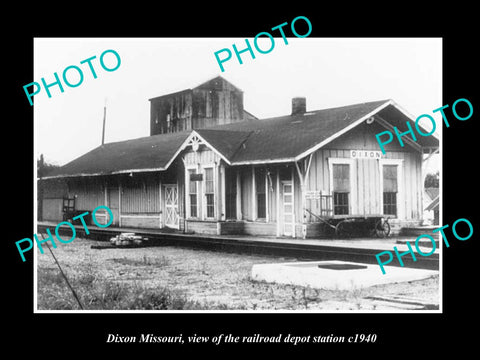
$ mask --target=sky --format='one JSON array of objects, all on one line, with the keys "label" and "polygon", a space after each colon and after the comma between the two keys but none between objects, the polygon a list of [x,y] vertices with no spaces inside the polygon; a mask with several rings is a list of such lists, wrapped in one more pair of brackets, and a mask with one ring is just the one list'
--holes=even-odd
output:
[{"label": "sky", "polygon": [[[261,54],[254,49],[256,58],[252,59],[248,52],[242,54],[243,65],[234,56],[223,64],[225,71],[221,72],[214,55],[216,51],[236,45],[239,50],[245,48],[245,38],[34,38],[34,81],[40,83],[43,77],[47,84],[54,82],[54,72],[61,78],[65,68],[73,64],[83,70],[84,80],[78,87],[68,87],[63,83],[64,93],[57,86],[50,87],[51,99],[43,88],[34,98],[35,147],[37,158],[42,154],[48,163],[63,165],[100,145],[105,103],[107,108],[105,138],[106,143],[149,136],[150,112],[150,98],[193,87],[220,74],[244,92],[244,108],[259,119],[290,114],[292,97],[306,96],[308,111],[378,100],[392,99],[415,118],[422,114],[432,115],[440,125],[442,119],[431,111],[442,106],[442,39],[437,38],[288,38],[288,46],[281,37],[276,39],[274,49],[267,54]],[[121,58],[121,63],[117,70],[109,72],[103,70],[99,62],[100,55],[106,50],[115,50]],[[97,75],[95,80],[88,66],[79,62],[97,56],[91,63]],[[115,67],[116,61],[112,54],[105,54],[106,67]],[[68,80],[73,83],[80,81],[75,70],[68,70]],[[259,42],[259,48],[268,49],[271,43],[265,38]],[[434,159],[431,166],[438,168],[438,159]],[[437,127],[436,136],[440,137],[441,126]],[[26,106],[30,104],[25,96]]]}]

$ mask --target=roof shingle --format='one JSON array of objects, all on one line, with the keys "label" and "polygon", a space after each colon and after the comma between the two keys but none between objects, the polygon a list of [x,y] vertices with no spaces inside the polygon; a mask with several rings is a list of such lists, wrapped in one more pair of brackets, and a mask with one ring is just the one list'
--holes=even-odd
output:
[{"label": "roof shingle", "polygon": [[184,131],[176,133],[150,136],[124,141],[105,144],[98,147],[57,169],[46,177],[94,175],[103,175],[134,171],[164,170],[178,149],[191,132]]},{"label": "roof shingle", "polygon": [[[252,162],[269,162],[292,161],[306,152],[330,141],[340,133],[346,131],[370,114],[380,113],[400,127],[408,118],[389,99],[309,112],[303,114],[283,116],[256,121],[247,121],[195,130],[193,130],[233,165]],[[48,177],[112,174],[133,171],[142,171],[165,170],[192,131],[183,132],[157,135],[102,145],[58,169]],[[438,139],[432,136],[420,137],[416,140],[421,146],[432,147],[438,146]]]}]

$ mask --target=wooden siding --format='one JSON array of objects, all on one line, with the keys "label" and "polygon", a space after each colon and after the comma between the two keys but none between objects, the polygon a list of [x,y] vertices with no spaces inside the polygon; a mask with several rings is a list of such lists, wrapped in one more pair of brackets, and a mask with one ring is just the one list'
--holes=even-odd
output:
[{"label": "wooden siding", "polygon": [[[386,130],[384,127],[375,122],[371,124],[366,124],[365,122],[361,124],[342,135],[325,146],[324,148],[341,150],[344,149],[353,150],[358,149],[363,150],[373,150],[378,151],[380,148],[375,136],[378,133]],[[401,147],[398,141],[393,141],[389,145],[389,151],[409,152],[415,151],[411,146],[407,145]]]},{"label": "wooden siding", "polygon": [[180,92],[157,98],[151,100],[151,108],[150,135],[174,132],[192,129],[192,91],[190,90]]},{"label": "wooden siding", "polygon": [[205,234],[217,234],[217,226],[218,226],[216,221],[205,221],[187,220],[185,225],[186,229],[186,232]]},{"label": "wooden siding", "polygon": [[276,224],[274,223],[256,222],[245,222],[243,228],[243,233],[249,235],[257,235],[274,236],[276,233]]},{"label": "wooden siding", "polygon": [[193,92],[193,112],[192,125],[194,129],[204,128],[215,125],[219,125],[242,121],[244,116],[243,109],[243,93],[229,90],[214,91],[206,89],[195,89]]},{"label": "wooden siding", "polygon": [[41,220],[50,221],[63,221],[63,198],[60,199],[56,198],[44,198],[42,204],[42,215]]},{"label": "wooden siding", "polygon": [[107,186],[107,200],[106,204],[109,208],[111,211],[113,216],[113,220],[112,225],[117,227],[120,223],[119,202],[120,201],[119,196],[120,198],[119,191],[119,186],[117,185],[115,186]]},{"label": "wooden siding", "polygon": [[[256,201],[256,197],[253,194],[252,166],[244,166],[235,168],[240,171],[241,203],[242,220],[251,221],[255,221],[253,211],[253,201]],[[276,221],[277,217],[276,198],[276,187],[277,189],[276,180],[276,167],[271,165],[265,168],[270,173],[271,183],[267,179],[267,183],[265,189],[268,200],[268,208],[267,210],[269,222]],[[265,222],[265,220],[261,220],[260,222]]]},{"label": "wooden siding", "polygon": [[[374,132],[384,129],[378,126],[363,124],[313,154],[310,170],[306,183],[306,191],[313,190],[329,193],[330,189],[330,178],[328,162],[328,158],[350,158],[350,150],[367,150],[378,151],[379,147],[375,139]],[[401,148],[398,144],[393,150],[388,152],[381,158],[388,159],[403,159],[402,178],[398,180],[403,183],[404,219],[409,220],[419,220],[422,215],[422,155],[408,146]],[[380,167],[378,159],[353,159],[354,173],[356,177],[356,196],[350,200],[356,204],[356,214],[366,215],[383,213],[381,206],[382,191],[380,187]],[[320,213],[319,200],[306,200],[306,208],[316,214]],[[313,216],[307,215],[307,222],[316,221]]]},{"label": "wooden siding", "polygon": [[203,148],[196,152],[192,151],[186,151],[184,157],[185,165],[189,166],[201,164],[201,165],[218,163],[220,161],[220,157],[214,152],[205,148]]},{"label": "wooden siding", "polygon": [[150,135],[153,135],[178,131],[204,128],[215,125],[228,124],[234,122],[243,121],[245,116],[243,108],[243,92],[238,89],[228,82],[221,78],[215,78],[193,89],[188,89],[174,93],[151,99],[150,112]]},{"label": "wooden siding", "polygon": [[198,182],[197,189],[197,219],[205,219],[206,206],[204,193],[205,189],[205,173],[204,168],[213,168],[215,196],[214,197],[214,209],[215,219],[220,219],[224,213],[224,209],[222,207],[222,198],[223,190],[221,186],[221,180],[220,167],[221,159],[216,153],[201,145],[200,149],[195,152],[191,150],[184,152],[183,159],[184,166],[179,164],[178,174],[179,188],[179,196],[181,195],[182,216],[185,217],[186,214],[184,208],[189,202],[186,196],[185,174],[187,170],[195,169],[197,174],[203,173],[203,180]]},{"label": "wooden siding", "polygon": [[121,214],[138,213],[158,213],[161,211],[160,202],[160,190],[158,178],[152,177],[134,175],[133,177],[127,180],[127,179],[122,183],[121,200]]},{"label": "wooden siding", "polygon": [[228,82],[221,78],[215,78],[193,89],[193,109],[192,126],[196,129],[208,127],[214,125],[227,124],[244,120],[243,105],[243,92]]},{"label": "wooden siding", "polygon": [[66,181],[59,179],[51,179],[49,180],[37,181],[37,209],[38,213],[37,215],[39,220],[56,221],[63,221],[63,198],[68,195],[68,187]]},{"label": "wooden siding", "polygon": [[160,228],[160,214],[154,214],[157,216],[122,216],[121,223],[122,221],[122,227],[143,228],[149,228],[156,229]]},{"label": "wooden siding", "polygon": [[244,222],[242,221],[226,221],[228,222],[224,222],[220,223],[220,235],[227,234],[241,235],[244,234]]},{"label": "wooden siding", "polygon": [[220,230],[220,234],[254,235],[267,236],[276,236],[276,223],[272,222],[259,222],[241,221],[235,222],[219,222]]},{"label": "wooden siding", "polygon": [[59,198],[61,199],[68,194],[68,188],[67,184],[64,180],[60,179],[49,179],[43,180],[38,182],[38,189],[37,187],[38,192],[42,194],[44,199],[49,198]]},{"label": "wooden siding", "polygon": [[75,196],[75,208],[78,210],[84,210],[92,212],[96,207],[101,206],[105,206],[105,190],[104,180],[100,178],[86,178],[84,179],[80,179],[77,181],[71,182],[69,186],[69,194]]}]

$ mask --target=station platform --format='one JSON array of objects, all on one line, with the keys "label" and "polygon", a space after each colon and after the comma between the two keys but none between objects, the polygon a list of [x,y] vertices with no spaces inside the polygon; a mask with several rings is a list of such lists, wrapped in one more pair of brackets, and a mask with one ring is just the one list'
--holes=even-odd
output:
[{"label": "station platform", "polygon": [[[77,237],[83,237],[89,239],[108,241],[112,237],[122,233],[133,233],[149,238],[148,246],[178,246],[207,249],[215,251],[223,251],[297,258],[303,260],[341,260],[371,263],[378,263],[375,255],[383,251],[390,251],[393,255],[393,259],[389,266],[401,266],[393,251],[395,246],[400,254],[408,250],[407,241],[416,252],[415,241],[416,237],[398,236],[383,238],[352,238],[310,239],[262,236],[191,234],[169,229],[146,229],[118,227],[99,228],[93,225],[88,226],[90,234],[85,236],[83,225],[74,225],[77,232]],[[402,257],[405,267],[432,269],[438,270],[441,248],[437,240],[435,245],[436,249],[428,256],[422,256],[416,253],[416,260],[409,254]],[[42,221],[37,223],[37,233],[44,232],[47,227],[53,234],[57,223]],[[423,240],[419,245],[420,250],[426,254],[432,252],[432,242]],[[60,233],[64,232],[71,237],[71,230],[67,228],[60,228]]]}]

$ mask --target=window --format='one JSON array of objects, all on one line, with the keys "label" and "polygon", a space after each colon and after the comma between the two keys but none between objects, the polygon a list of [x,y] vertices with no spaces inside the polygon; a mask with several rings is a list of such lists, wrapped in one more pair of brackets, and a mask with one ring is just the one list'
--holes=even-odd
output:
[{"label": "window", "polygon": [[334,192],[334,214],[336,215],[340,215],[349,214],[349,208],[348,193],[346,192]]},{"label": "window", "polygon": [[206,168],[204,169],[205,179],[205,187],[206,209],[206,217],[208,218],[212,218],[215,216],[214,193],[214,175],[213,168]]},{"label": "window", "polygon": [[397,165],[383,165],[383,213],[386,215],[392,215],[397,216],[397,194],[398,190],[397,177]]},{"label": "window", "polygon": [[392,215],[396,216],[397,214],[397,193],[395,192],[384,192],[383,195],[383,210],[385,215]]},{"label": "window", "polygon": [[350,183],[350,164],[332,164],[333,180],[333,198],[334,214],[337,215],[349,214],[349,205]]},{"label": "window", "polygon": [[188,170],[189,178],[189,189],[190,211],[190,217],[198,217],[197,186],[197,181],[192,181],[191,179],[191,175],[195,175],[196,174],[196,170],[194,169],[190,169],[192,170]]},{"label": "window", "polygon": [[266,174],[265,169],[259,168],[255,168],[255,185],[256,191],[257,213],[257,219],[266,219],[266,197],[265,178]]},{"label": "window", "polygon": [[75,211],[75,197],[64,197],[63,200],[63,212]]}]

